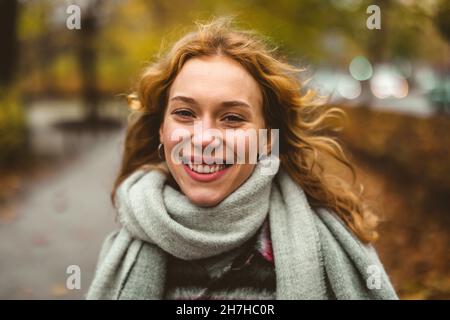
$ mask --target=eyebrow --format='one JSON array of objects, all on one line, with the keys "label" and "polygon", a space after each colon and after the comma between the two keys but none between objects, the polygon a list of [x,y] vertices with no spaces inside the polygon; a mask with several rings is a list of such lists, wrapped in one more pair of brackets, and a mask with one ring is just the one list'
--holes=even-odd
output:
[{"label": "eyebrow", "polygon": [[[227,107],[240,106],[251,108],[251,106],[247,103],[243,101],[239,100],[228,100],[230,101],[225,101],[221,102],[221,106]],[[170,101],[179,101],[187,103],[194,105],[198,105],[198,102],[194,99],[190,97],[182,96],[178,95],[176,96],[171,98]]]}]

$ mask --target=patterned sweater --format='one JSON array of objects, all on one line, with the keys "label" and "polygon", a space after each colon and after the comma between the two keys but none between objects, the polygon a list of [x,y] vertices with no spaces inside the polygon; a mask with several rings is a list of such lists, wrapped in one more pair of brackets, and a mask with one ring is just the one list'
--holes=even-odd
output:
[{"label": "patterned sweater", "polygon": [[169,255],[164,299],[207,300],[205,299],[226,300],[242,299],[246,300],[275,299],[276,287],[276,281],[275,272],[268,221],[266,220],[259,232],[242,246],[230,251],[210,258],[187,261]]}]

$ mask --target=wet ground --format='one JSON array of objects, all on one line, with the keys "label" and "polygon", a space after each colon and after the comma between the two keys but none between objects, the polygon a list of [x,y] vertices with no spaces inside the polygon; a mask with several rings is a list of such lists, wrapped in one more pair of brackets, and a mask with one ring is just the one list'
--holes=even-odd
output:
[{"label": "wet ground", "polygon": [[[101,242],[107,233],[114,229],[114,211],[109,199],[109,194],[113,179],[117,171],[120,151],[121,133],[117,133],[99,138],[95,145],[73,161],[68,161],[66,165],[54,171],[48,170],[28,184],[23,195],[17,196],[14,202],[3,208],[0,218],[0,298],[7,299],[27,298],[36,299],[59,298],[82,298],[85,293],[92,278]],[[68,290],[66,287],[67,269],[71,265],[78,265],[81,271],[81,289]]]},{"label": "wet ground", "polygon": [[[109,196],[113,180],[118,169],[122,144],[123,132],[116,127],[100,128],[88,130],[74,126],[83,116],[83,110],[76,101],[41,101],[28,106],[27,113],[30,132],[30,145],[34,159],[30,168],[2,171],[0,177],[0,299],[38,299],[57,298],[70,299],[83,298],[92,279],[100,246],[106,234],[115,228],[115,212],[111,204]],[[68,276],[67,269],[71,265],[79,266],[81,274],[81,289],[67,290],[66,281]],[[108,101],[108,117],[119,119],[122,106]]]}]

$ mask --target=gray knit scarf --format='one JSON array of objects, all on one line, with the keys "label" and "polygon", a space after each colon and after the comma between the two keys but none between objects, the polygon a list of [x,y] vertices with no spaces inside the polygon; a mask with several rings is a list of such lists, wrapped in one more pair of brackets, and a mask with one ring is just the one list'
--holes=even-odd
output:
[{"label": "gray knit scarf", "polygon": [[[147,171],[139,170],[128,177],[119,187],[116,194],[117,208],[122,228],[108,236],[103,245],[94,279],[87,295],[87,299],[163,299],[167,253],[185,260],[205,258],[231,250],[243,244],[255,234],[268,216],[274,257],[276,277],[276,299],[397,299],[396,294],[373,248],[362,244],[333,213],[323,209],[312,210],[303,191],[279,165],[279,159],[271,156],[259,161],[250,177],[236,190],[215,207],[199,207],[191,203],[187,197],[167,184],[167,176],[158,170]],[[275,174],[268,173],[269,166],[275,167]]]}]

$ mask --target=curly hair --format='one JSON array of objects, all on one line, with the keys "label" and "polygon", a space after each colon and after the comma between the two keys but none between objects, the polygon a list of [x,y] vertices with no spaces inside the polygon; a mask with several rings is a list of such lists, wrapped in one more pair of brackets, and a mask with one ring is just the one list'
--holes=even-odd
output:
[{"label": "curly hair", "polygon": [[353,186],[344,179],[335,174],[330,173],[330,159],[336,160],[350,170],[355,182],[355,171],[337,140],[329,132],[339,128],[335,120],[345,115],[341,109],[334,107],[329,109],[315,90],[304,88],[304,82],[300,81],[299,73],[305,70],[292,66],[278,51],[276,46],[271,46],[269,39],[263,37],[254,31],[239,29],[232,18],[222,17],[206,23],[196,23],[198,29],[188,33],[174,43],[169,50],[160,52],[153,63],[146,67],[137,85],[136,93],[129,95],[129,106],[135,111],[127,129],[121,168],[114,184],[112,195],[113,203],[115,191],[122,181],[138,168],[145,166],[167,172],[167,168],[158,156],[159,132],[167,102],[169,89],[175,78],[187,60],[195,57],[221,55],[234,59],[250,73],[258,83],[263,95],[263,115],[268,130],[277,128],[279,132],[279,154],[281,165],[292,178],[304,191],[313,207],[325,207],[335,212],[362,242],[369,243],[377,238],[376,227],[378,220],[376,216],[364,203],[360,192],[355,192]]}]

